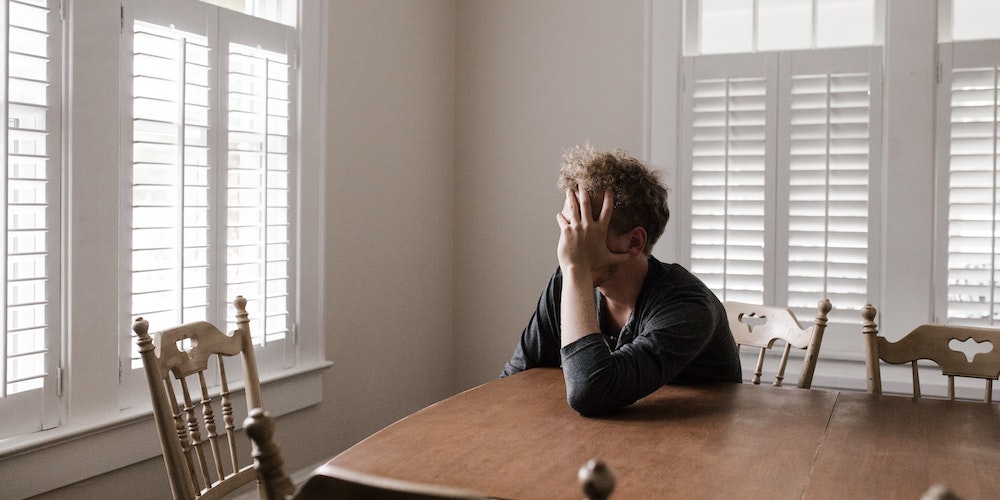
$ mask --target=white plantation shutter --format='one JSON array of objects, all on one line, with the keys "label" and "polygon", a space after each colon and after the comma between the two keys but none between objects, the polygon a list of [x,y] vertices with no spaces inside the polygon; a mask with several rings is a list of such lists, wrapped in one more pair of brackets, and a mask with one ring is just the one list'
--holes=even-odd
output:
[{"label": "white plantation shutter", "polygon": [[0,375],[0,438],[55,426],[58,421],[58,384],[60,348],[60,317],[59,234],[60,124],[59,5],[52,6],[45,0],[3,1],[2,21],[5,28],[3,70],[5,140],[2,145],[5,162],[4,216],[2,222],[5,236],[3,278],[6,285],[2,288],[4,333],[0,341],[3,369]]},{"label": "white plantation shutter", "polygon": [[[262,346],[256,354],[261,373],[291,365],[292,357],[292,300],[294,178],[290,166],[295,162],[293,124],[295,29],[194,1],[182,9],[152,0],[137,0],[132,25],[129,89],[131,159],[130,210],[124,217],[131,221],[130,244],[122,266],[130,270],[125,324],[142,315],[155,330],[202,319],[235,329],[232,301],[238,294],[247,298],[254,343]],[[122,338],[122,351],[130,353],[132,374],[122,378],[123,407],[142,400],[145,393],[133,333]]]},{"label": "white plantation shutter", "polygon": [[290,306],[291,204],[289,163],[290,77],[291,73],[288,54],[233,43],[229,45],[228,107],[228,133],[227,288],[229,295],[241,294],[251,299],[248,306],[262,322],[250,325],[256,341],[264,344],[285,339],[290,330]]},{"label": "white plantation shutter", "polygon": [[767,83],[764,71],[767,67],[757,56],[751,56],[752,61],[733,72],[720,57],[704,57],[688,61],[689,74],[687,110],[690,117],[690,180],[686,184],[690,186],[690,269],[724,299],[759,303],[764,300],[765,280],[765,243],[769,238],[766,225],[768,196],[767,163],[773,163],[773,153],[768,152],[768,130],[773,127],[773,109],[769,110]]},{"label": "white plantation shutter", "polygon": [[[213,190],[209,148],[209,50],[206,37],[136,20],[133,32],[132,122],[131,301],[131,318],[143,317],[159,329],[187,322],[210,319],[209,302],[210,269],[209,256],[212,234],[210,197]],[[142,367],[135,343],[130,341],[133,369]]]},{"label": "white plantation shutter", "polygon": [[[225,285],[228,295],[243,294],[248,300],[254,341],[266,347],[257,357],[266,370],[292,365],[294,336],[293,297],[294,243],[295,173],[297,136],[293,128],[297,87],[296,74],[296,36],[293,28],[260,19],[222,11],[220,37],[225,40],[224,72],[226,141],[225,159],[220,162],[226,165],[226,256]],[[228,317],[233,317],[230,303]]]},{"label": "white plantation shutter", "polygon": [[[814,317],[818,298],[828,297],[835,306],[830,319],[849,323],[856,320],[856,313],[868,302],[869,284],[869,190],[880,147],[880,94],[871,90],[881,88],[878,54],[870,48],[838,51],[810,51],[782,57],[781,66],[789,69],[789,81],[780,84],[782,110],[778,138],[787,143],[779,146],[779,192],[788,198],[778,203],[788,209],[778,211],[788,222],[779,219],[779,231],[787,230],[787,254],[779,261],[778,274],[788,277],[786,304],[804,318]],[[787,261],[787,270],[781,268]]]},{"label": "white plantation shutter", "polygon": [[787,305],[803,318],[814,317],[818,300],[828,296],[835,307],[830,319],[853,323],[871,290],[869,259],[870,184],[874,177],[872,166],[880,157],[880,141],[869,132],[880,129],[880,76],[877,49],[869,48],[686,58],[682,114],[682,145],[686,145],[682,183],[691,189],[682,199],[682,218],[689,214],[687,233],[690,243],[689,267],[724,300]]},{"label": "white plantation shutter", "polygon": [[946,208],[945,238],[938,238],[939,242],[947,242],[947,248],[939,248],[946,257],[946,274],[939,282],[944,283],[944,300],[939,300],[939,321],[986,326],[994,326],[1000,322],[1000,297],[997,293],[999,216],[998,209],[998,174],[1000,170],[1000,40],[943,44],[941,50],[942,67],[939,100],[939,156],[940,172],[947,177],[941,205]]}]

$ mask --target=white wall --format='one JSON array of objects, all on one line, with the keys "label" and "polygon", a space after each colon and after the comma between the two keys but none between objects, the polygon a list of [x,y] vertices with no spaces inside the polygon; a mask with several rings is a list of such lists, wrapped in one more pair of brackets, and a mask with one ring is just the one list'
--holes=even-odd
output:
[{"label": "white wall", "polygon": [[455,3],[450,1],[339,0],[330,5],[330,36],[328,126],[326,314],[329,327],[326,355],[335,363],[327,378],[326,396],[311,425],[329,431],[315,457],[328,456],[400,417],[450,394],[454,297],[452,240],[454,235],[453,194]]},{"label": "white wall", "polygon": [[557,228],[554,215],[561,209],[562,193],[555,187],[562,150],[586,140],[601,148],[620,147],[640,156],[643,146],[645,25],[643,0],[614,1],[594,0],[467,0],[458,2],[455,183],[455,378],[458,390],[496,378],[508,360],[545,284],[556,266]]}]

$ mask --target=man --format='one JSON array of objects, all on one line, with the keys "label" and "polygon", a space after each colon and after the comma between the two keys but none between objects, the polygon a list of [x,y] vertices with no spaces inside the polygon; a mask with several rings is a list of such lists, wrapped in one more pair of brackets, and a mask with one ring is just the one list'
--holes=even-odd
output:
[{"label": "man", "polygon": [[566,193],[565,204],[556,219],[561,230],[557,251],[559,265],[542,295],[514,353],[502,372],[502,377],[535,367],[563,367],[569,405],[581,414],[593,414],[627,406],[667,383],[687,383],[699,381],[743,381],[737,347],[730,331],[724,307],[711,290],[679,264],[664,264],[651,255],[652,248],[663,232],[668,218],[667,191],[652,170],[622,151],[600,152],[588,145],[575,147],[564,155],[559,185]]}]

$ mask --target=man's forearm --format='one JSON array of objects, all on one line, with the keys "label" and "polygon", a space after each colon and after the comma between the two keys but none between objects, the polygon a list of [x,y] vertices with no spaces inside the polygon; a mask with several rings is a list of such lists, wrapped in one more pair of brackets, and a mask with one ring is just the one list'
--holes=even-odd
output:
[{"label": "man's forearm", "polygon": [[571,268],[563,270],[562,296],[560,309],[561,319],[561,345],[564,347],[589,334],[600,332],[596,310],[594,295],[592,272],[588,269]]}]

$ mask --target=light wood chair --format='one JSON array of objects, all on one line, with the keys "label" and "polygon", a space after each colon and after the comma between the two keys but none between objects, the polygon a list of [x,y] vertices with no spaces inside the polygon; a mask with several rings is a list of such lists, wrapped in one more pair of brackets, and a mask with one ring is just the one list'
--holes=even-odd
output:
[{"label": "light wood chair", "polygon": [[295,492],[294,484],[284,470],[284,460],[274,438],[275,426],[272,416],[261,408],[253,408],[244,422],[244,430],[254,445],[252,455],[254,459],[254,466],[258,472],[258,479],[261,484],[261,497],[267,500],[284,500]]},{"label": "light wood chair", "polygon": [[[247,410],[262,407],[259,383],[245,299],[239,295],[234,301],[237,329],[227,335],[210,323],[202,321],[185,324],[149,335],[149,322],[140,317],[133,324],[151,396],[152,410],[174,499],[218,499],[257,479],[257,470],[248,456],[242,466],[238,457],[233,408],[224,358],[241,357]],[[209,388],[208,373],[211,365],[217,369],[222,423],[217,423],[217,413]],[[219,435],[221,425],[224,436]]]},{"label": "light wood chair", "polygon": [[[254,459],[267,500],[323,500],[333,498],[376,500],[445,500],[466,499],[485,500],[489,497],[474,491],[458,488],[426,484],[377,476],[326,464],[316,468],[297,493],[285,472],[281,453],[274,440],[274,421],[268,413],[260,409],[253,409],[244,423],[244,429],[255,445]],[[578,470],[578,479],[586,500],[608,500],[615,486],[615,474],[600,460],[591,460]]]},{"label": "light wood chair", "polygon": [[[862,310],[863,321],[862,332],[865,336],[867,381],[868,392],[872,394],[882,394],[880,360],[890,364],[911,364],[913,397],[921,397],[917,360],[930,360],[938,365],[943,375],[947,377],[947,399],[955,400],[955,377],[963,377],[983,379],[986,386],[984,400],[988,403],[992,402],[993,381],[1000,377],[1000,329],[932,324],[925,324],[919,326],[894,343],[880,336],[875,322],[876,308],[868,304]],[[977,351],[970,359],[965,352],[952,347],[953,342],[968,343],[971,339]]]},{"label": "light wood chair", "polygon": [[776,371],[774,386],[781,386],[784,378],[784,374],[791,348],[805,349],[806,351],[797,387],[810,389],[827,321],[827,314],[833,309],[830,301],[825,298],[818,302],[818,310],[812,326],[804,329],[791,310],[783,307],[752,304],[732,301],[723,301],[732,333],[738,345],[758,348],[759,352],[752,383],[760,384],[766,354],[774,345],[775,341],[781,339],[784,343],[784,349]]}]

